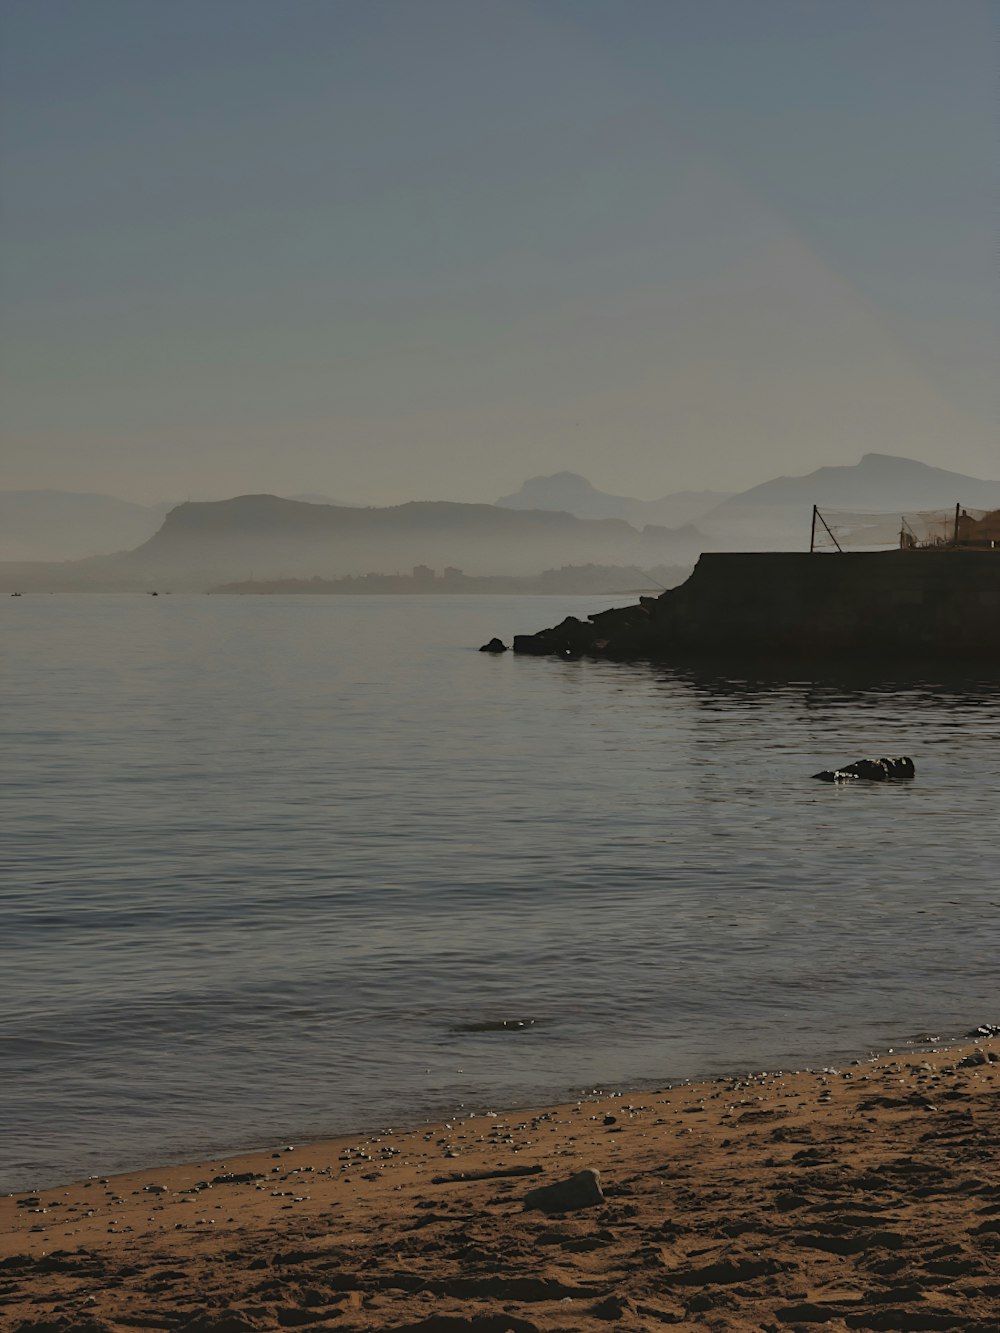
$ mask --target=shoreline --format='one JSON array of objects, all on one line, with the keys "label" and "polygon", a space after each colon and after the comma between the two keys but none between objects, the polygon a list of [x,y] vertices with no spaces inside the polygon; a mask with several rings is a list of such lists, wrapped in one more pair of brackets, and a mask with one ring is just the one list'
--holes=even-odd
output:
[{"label": "shoreline", "polygon": [[[180,1333],[247,1333],[282,1328],[474,1330],[523,1333],[616,1328],[756,1329],[773,1327],[993,1329],[1000,1314],[1000,1116],[1000,1036],[984,1035],[919,1049],[914,1045],[832,1068],[728,1076],[431,1123],[410,1130],[349,1135],[98,1178],[0,1198],[0,1321],[16,1333],[113,1333],[138,1327],[176,1329]],[[588,1168],[598,1170],[605,1197],[591,1206],[554,1216],[523,1208],[526,1191]]]},{"label": "shoreline", "polygon": [[[444,1101],[429,1103],[408,1113],[384,1116],[379,1123],[384,1126],[392,1120],[394,1135],[425,1133],[432,1127],[456,1120],[480,1120],[489,1115],[522,1116],[604,1098],[648,1096],[680,1088],[745,1078],[752,1075],[735,1072],[728,1062],[720,1068],[711,1068],[685,1076],[600,1082],[584,1087],[569,1085],[541,1092],[542,1101],[526,1095],[508,1102],[480,1096],[474,1103]],[[154,1152],[146,1155],[144,1160],[94,1169],[90,1174],[57,1179],[47,1185],[13,1186],[0,1182],[0,1207],[6,1198],[68,1189],[102,1178],[125,1178],[152,1172],[166,1172],[199,1163],[257,1157],[293,1141],[302,1149],[372,1138],[376,1131],[370,1125],[320,1132],[304,1129],[273,1143],[262,1142],[260,1136],[248,1141],[212,1145],[209,1141],[193,1152],[167,1150],[159,1159]],[[931,1036],[929,1031],[896,1039],[895,1045],[821,1049],[806,1056],[810,1063],[797,1063],[794,1073],[815,1073],[817,1061],[843,1064],[872,1063],[888,1057],[960,1048],[988,1036],[988,1025],[970,1032]],[[759,1070],[769,1076],[788,1075],[787,1067]],[[738,1068],[758,1070],[757,1062]]]}]

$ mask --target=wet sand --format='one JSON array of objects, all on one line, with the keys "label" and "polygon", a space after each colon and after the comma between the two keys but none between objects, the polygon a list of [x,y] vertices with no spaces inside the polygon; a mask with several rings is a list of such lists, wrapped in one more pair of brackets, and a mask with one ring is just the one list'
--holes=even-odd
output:
[{"label": "wet sand", "polygon": [[[949,1329],[985,1333],[1000,1329],[1000,1037],[985,1037],[945,1050],[901,1052],[828,1070],[747,1076],[444,1123],[406,1132],[394,1130],[89,1181],[0,1199],[0,1328],[11,1333],[104,1333],[156,1328],[188,1333],[237,1333],[294,1328],[442,1333],[585,1333],[589,1330]],[[587,1168],[599,1170],[604,1200],[558,1215],[524,1208],[527,1191]]]}]

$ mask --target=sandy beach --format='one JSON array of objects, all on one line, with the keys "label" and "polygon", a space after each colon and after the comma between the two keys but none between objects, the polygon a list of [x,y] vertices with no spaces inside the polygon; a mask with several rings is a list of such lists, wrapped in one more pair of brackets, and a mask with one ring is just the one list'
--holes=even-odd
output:
[{"label": "sandy beach", "polygon": [[[296,1328],[441,1333],[583,1333],[587,1330],[703,1329],[956,1330],[996,1333],[1000,1320],[1000,1037],[985,1035],[948,1049],[898,1051],[835,1069],[753,1074],[574,1103],[308,1144],[280,1144],[266,1151],[110,1177],[0,1199],[0,1327],[13,1333],[117,1333],[137,1329],[232,1333]],[[560,1213],[525,1206],[528,1191],[593,1169],[604,1197]]]}]

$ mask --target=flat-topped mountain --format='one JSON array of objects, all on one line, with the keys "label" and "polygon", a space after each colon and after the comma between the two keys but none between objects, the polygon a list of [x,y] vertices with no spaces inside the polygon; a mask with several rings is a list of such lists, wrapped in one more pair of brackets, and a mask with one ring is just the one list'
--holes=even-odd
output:
[{"label": "flat-topped mountain", "polygon": [[372,572],[408,572],[416,565],[462,568],[468,575],[533,575],[555,566],[592,564],[648,567],[693,563],[702,546],[698,533],[649,525],[641,532],[620,519],[587,520],[565,513],[508,510],[494,506],[443,502],[412,502],[388,508],[354,508],[313,504],[267,495],[246,495],[223,501],[182,503],[168,513],[158,531],[135,550],[67,565],[3,571],[4,581],[27,587],[73,587],[206,589],[222,583],[246,579],[335,578]]},{"label": "flat-topped mountain", "polygon": [[[0,491],[0,561],[56,561],[73,560],[131,550],[152,536],[163,522],[164,515],[176,506],[177,500],[143,505],[106,494],[46,489]],[[289,498],[312,504],[326,504],[349,508],[357,507],[351,502],[317,494],[302,494]]]},{"label": "flat-topped mountain", "polygon": [[358,503],[320,493],[303,493],[287,496],[286,498],[306,503],[332,505],[347,508],[353,508],[362,507]]},{"label": "flat-topped mountain", "polygon": [[652,524],[676,527],[696,522],[699,517],[726,499],[730,493],[719,491],[680,491],[658,499],[648,500],[610,494],[597,489],[582,475],[569,471],[563,471],[551,475],[534,477],[524,482],[518,492],[499,498],[495,503],[501,507],[520,510],[562,511],[584,518],[618,518],[640,527]]},{"label": "flat-topped mountain", "polygon": [[208,567],[256,573],[327,575],[380,570],[409,569],[416,564],[460,566],[471,573],[530,574],[558,563],[633,563],[648,558],[654,563],[691,554],[692,536],[655,528],[642,533],[620,519],[584,520],[565,513],[505,510],[494,506],[431,501],[380,508],[353,508],[311,504],[257,494],[219,502],[182,504],[169,513],[159,531],[128,558],[138,565],[181,571]]}]

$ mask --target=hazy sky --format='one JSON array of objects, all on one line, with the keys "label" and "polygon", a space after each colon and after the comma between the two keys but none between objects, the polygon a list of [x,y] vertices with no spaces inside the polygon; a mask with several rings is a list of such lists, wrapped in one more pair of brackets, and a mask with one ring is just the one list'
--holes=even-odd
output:
[{"label": "hazy sky", "polygon": [[657,495],[688,486],[733,488],[882,450],[981,475],[1000,476],[997,94],[998,5],[989,0],[0,0],[4,32],[0,78],[3,271],[2,410],[5,440],[0,487],[91,489],[143,500],[311,490],[376,504],[414,498],[492,499],[534,474],[569,468],[618,493]]}]

